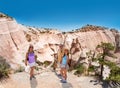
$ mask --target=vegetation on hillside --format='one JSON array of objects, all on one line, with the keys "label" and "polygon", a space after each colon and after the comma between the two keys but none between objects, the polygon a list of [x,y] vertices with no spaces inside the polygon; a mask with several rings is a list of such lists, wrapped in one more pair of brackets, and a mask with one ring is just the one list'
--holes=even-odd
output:
[{"label": "vegetation on hillside", "polygon": [[110,67],[111,71],[110,70],[110,75],[106,80],[117,82],[120,82],[120,67],[115,64],[116,63],[111,62],[107,62],[104,64],[106,64]]},{"label": "vegetation on hillside", "polygon": [[3,57],[0,56],[0,80],[3,78],[9,77],[10,66]]},{"label": "vegetation on hillside", "polygon": [[[101,48],[102,49],[102,53],[99,53],[97,58],[95,58],[97,62],[98,61],[99,61],[100,67],[100,80],[103,80],[103,75],[104,67],[103,66],[105,65],[109,67],[110,69],[110,74],[108,78],[106,80],[114,81],[119,82],[120,82],[120,69],[119,65],[118,67],[116,63],[105,59],[106,56],[113,57],[111,58],[115,59],[114,53],[112,53],[110,52],[114,50],[114,46],[110,43],[104,43],[102,42],[101,44],[97,46],[97,48]],[[94,70],[94,67],[90,68],[93,70]]]},{"label": "vegetation on hillside", "polygon": [[80,64],[77,66],[73,68],[77,71],[74,72],[75,75],[79,76],[83,74],[84,72],[85,66],[84,68],[83,64]]},{"label": "vegetation on hillside", "polygon": [[14,19],[7,14],[0,13],[0,18],[6,18],[12,20]]},{"label": "vegetation on hillside", "polygon": [[81,28],[76,29],[75,32],[82,32],[93,31],[102,30],[109,29],[107,27],[97,26],[86,24],[88,25],[86,25]]},{"label": "vegetation on hillside", "polygon": [[[108,56],[113,56],[112,53],[109,52],[112,50],[114,50],[114,46],[110,43],[103,43],[102,41],[101,45],[98,45],[97,48],[101,48],[102,50],[102,52],[98,58],[101,69],[100,76],[102,81],[103,74],[103,70],[104,70],[103,66],[104,66],[106,62],[105,57]],[[106,63],[106,65],[107,65],[107,64]]]},{"label": "vegetation on hillside", "polygon": [[[120,82],[120,68],[116,63],[111,61],[112,60],[107,60],[106,57],[110,57],[114,59],[116,58],[113,52],[111,51],[114,51],[115,47],[110,43],[104,43],[102,42],[101,44],[96,47],[97,48],[101,48],[101,52],[97,54],[96,58],[91,57],[93,58],[91,58],[93,62],[96,62],[96,60],[99,64],[99,66],[89,65],[88,72],[95,73],[94,75],[96,75],[102,82],[103,78],[104,65],[109,67],[110,71],[109,78],[108,76],[106,80],[118,82]],[[83,74],[85,69],[83,65],[84,64],[79,64],[78,66],[73,68],[72,70],[75,70],[75,73],[73,74],[80,76],[78,75],[82,75]],[[100,72],[99,70],[100,68]]]}]

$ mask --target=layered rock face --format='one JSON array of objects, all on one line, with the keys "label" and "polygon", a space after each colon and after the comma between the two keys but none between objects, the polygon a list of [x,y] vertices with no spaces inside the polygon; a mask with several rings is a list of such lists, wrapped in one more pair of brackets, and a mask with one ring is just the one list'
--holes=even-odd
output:
[{"label": "layered rock face", "polygon": [[0,55],[5,58],[6,58],[8,62],[10,62],[11,65],[15,65],[17,62],[17,61],[15,62],[16,59],[21,59],[16,57],[18,54],[17,52],[22,44],[26,43],[26,41],[24,33],[21,26],[18,24],[17,23],[15,20],[7,19],[9,18],[2,18],[4,17],[0,18]]},{"label": "layered rock face", "polygon": [[[81,47],[86,47],[87,50],[95,50],[96,46],[102,42],[109,42],[117,46],[118,47],[120,47],[120,41],[118,35],[109,30],[95,30],[95,27],[94,30],[83,31],[73,32],[72,33],[68,32],[64,34],[62,32],[55,30],[43,30],[31,27],[26,27],[17,23],[15,20],[8,18],[4,17],[0,17],[0,56],[2,56],[6,58],[7,60],[11,65],[11,66],[15,68],[21,64],[23,65],[22,59],[23,61],[25,59],[25,55],[28,49],[30,43],[34,45],[34,49],[38,57],[38,60],[43,61],[47,60],[52,61],[54,60],[54,58],[53,54],[57,53],[60,44],[65,44],[65,47],[69,49],[70,51],[72,40],[78,38]],[[77,60],[81,53],[81,51],[78,52],[74,54],[74,59],[76,59]],[[116,36],[118,37],[115,37]]]}]

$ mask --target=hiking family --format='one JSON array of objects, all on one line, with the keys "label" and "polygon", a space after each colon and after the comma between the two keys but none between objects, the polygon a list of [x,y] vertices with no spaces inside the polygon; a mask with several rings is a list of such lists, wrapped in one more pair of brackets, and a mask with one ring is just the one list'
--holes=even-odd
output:
[{"label": "hiking family", "polygon": [[[73,51],[75,52],[73,52],[72,47],[74,47],[75,46],[74,41],[75,41],[73,38],[73,41],[71,45],[71,49],[69,51],[67,48],[66,49],[64,45],[60,44],[59,47],[57,54],[57,59],[54,59],[53,68],[55,71],[57,67],[58,64],[60,67],[60,72],[59,76],[61,76],[61,81],[62,83],[66,83],[67,81],[66,82],[67,78],[67,71],[69,66],[71,62],[69,61],[71,61],[71,57],[69,55],[70,53],[75,53],[76,50],[79,50],[81,47],[80,42],[79,44],[78,39],[76,39],[77,43],[77,47],[76,45],[77,49]],[[35,64],[36,66],[37,55],[35,55],[34,50],[34,49],[33,45],[30,45],[26,54],[25,63],[26,67],[28,64],[30,67],[30,80],[32,80],[32,78],[35,78],[34,74]]]}]

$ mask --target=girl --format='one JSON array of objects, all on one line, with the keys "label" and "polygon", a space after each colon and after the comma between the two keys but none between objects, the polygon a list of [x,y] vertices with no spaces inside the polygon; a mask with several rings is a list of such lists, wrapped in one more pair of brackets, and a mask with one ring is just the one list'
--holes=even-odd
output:
[{"label": "girl", "polygon": [[34,74],[34,70],[36,62],[36,55],[34,53],[33,49],[33,45],[30,45],[27,53],[26,54],[25,64],[27,67],[27,61],[29,63],[30,69],[30,80],[32,80],[32,78],[35,78]]},{"label": "girl", "polygon": [[65,49],[64,52],[63,59],[62,57],[61,64],[61,72],[62,78],[61,82],[66,83],[67,75],[67,71],[68,59],[69,61],[68,56],[68,49]]}]

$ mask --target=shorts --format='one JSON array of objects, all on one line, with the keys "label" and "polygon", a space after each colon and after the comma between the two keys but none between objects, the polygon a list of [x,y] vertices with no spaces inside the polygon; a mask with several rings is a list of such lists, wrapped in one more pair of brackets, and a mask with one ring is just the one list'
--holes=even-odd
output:
[{"label": "shorts", "polygon": [[62,64],[61,63],[61,68],[66,68],[66,65]]},{"label": "shorts", "polygon": [[36,64],[34,61],[33,63],[29,63],[29,65],[30,67],[34,67]]}]

